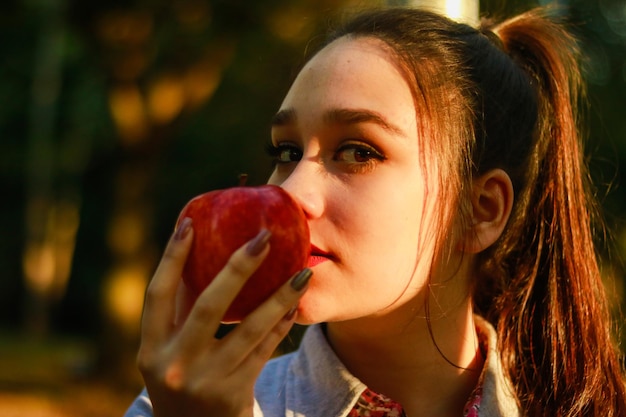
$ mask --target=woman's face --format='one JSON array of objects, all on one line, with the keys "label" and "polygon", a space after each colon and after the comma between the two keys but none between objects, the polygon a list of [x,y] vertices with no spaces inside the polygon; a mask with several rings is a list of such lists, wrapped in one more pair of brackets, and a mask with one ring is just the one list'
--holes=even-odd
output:
[{"label": "woman's face", "polygon": [[382,42],[372,38],[340,38],[319,52],[301,71],[285,98],[273,122],[272,133],[273,151],[277,165],[268,183],[280,185],[300,202],[308,218],[313,249],[310,265],[315,273],[299,307],[299,321],[303,323],[344,320],[387,313],[409,303],[415,303],[413,315],[424,299],[416,296],[424,289],[433,253],[432,236],[427,232],[433,224],[435,184],[428,182],[421,165],[415,105],[408,85]]}]

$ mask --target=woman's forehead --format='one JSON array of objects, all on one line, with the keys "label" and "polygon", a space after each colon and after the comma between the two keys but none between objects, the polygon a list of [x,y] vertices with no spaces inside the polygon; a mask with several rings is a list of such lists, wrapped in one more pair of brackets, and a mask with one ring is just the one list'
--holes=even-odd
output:
[{"label": "woman's forehead", "polygon": [[303,70],[313,65],[319,65],[322,63],[333,66],[345,64],[349,64],[357,58],[364,59],[385,61],[388,63],[395,64],[396,60],[391,48],[388,44],[381,40],[372,36],[361,36],[345,35],[331,42],[315,54],[304,67]]},{"label": "woman's forehead", "polygon": [[341,94],[345,95],[346,101],[348,97],[375,98],[380,99],[385,97],[390,100],[392,94],[410,95],[410,89],[403,72],[399,67],[388,45],[381,40],[371,37],[360,37],[344,36],[334,41],[322,49],[305,65],[296,78],[285,100],[290,101],[294,95],[300,96],[304,94],[318,94],[324,90],[327,99],[341,100]]}]

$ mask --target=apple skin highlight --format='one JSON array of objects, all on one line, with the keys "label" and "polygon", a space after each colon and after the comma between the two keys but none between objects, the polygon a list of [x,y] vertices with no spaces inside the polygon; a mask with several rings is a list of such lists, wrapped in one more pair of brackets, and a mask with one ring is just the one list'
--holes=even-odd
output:
[{"label": "apple skin highlight", "polygon": [[253,238],[263,229],[268,229],[272,234],[269,242],[270,251],[265,260],[248,280],[223,317],[221,322],[228,323],[239,322],[264,301],[296,273],[308,265],[310,253],[310,234],[305,214],[297,202],[282,188],[272,185],[265,185],[256,187],[236,187],[208,192],[200,195],[188,202],[179,215],[178,222],[188,216],[193,222],[194,238],[190,252],[183,271],[183,280],[193,294],[197,296],[210,284],[217,274],[226,264],[233,252]]}]

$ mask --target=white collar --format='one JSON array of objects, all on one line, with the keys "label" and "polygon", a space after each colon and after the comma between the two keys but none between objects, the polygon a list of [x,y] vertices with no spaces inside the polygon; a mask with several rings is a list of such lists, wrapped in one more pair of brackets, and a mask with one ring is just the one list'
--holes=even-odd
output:
[{"label": "white collar", "polygon": [[[322,325],[313,325],[308,328],[297,351],[269,362],[259,378],[256,391],[258,401],[255,407],[255,416],[272,417],[276,416],[299,417],[342,417],[348,414],[366,387],[361,381],[350,373],[336,355],[328,343],[323,331]],[[492,325],[482,318],[475,316],[476,326],[488,336],[488,351],[481,378],[483,382],[479,417],[518,417],[520,413],[512,390],[504,375],[497,348],[497,335]]]}]

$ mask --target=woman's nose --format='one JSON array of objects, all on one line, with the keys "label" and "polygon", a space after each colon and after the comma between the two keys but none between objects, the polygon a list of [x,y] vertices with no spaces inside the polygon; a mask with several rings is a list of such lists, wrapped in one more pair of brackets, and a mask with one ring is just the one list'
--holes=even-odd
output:
[{"label": "woman's nose", "polygon": [[295,168],[282,182],[277,184],[285,190],[298,202],[305,212],[307,219],[315,219],[322,215],[324,208],[322,175],[317,171],[317,167],[315,163],[308,161],[300,161]]}]

